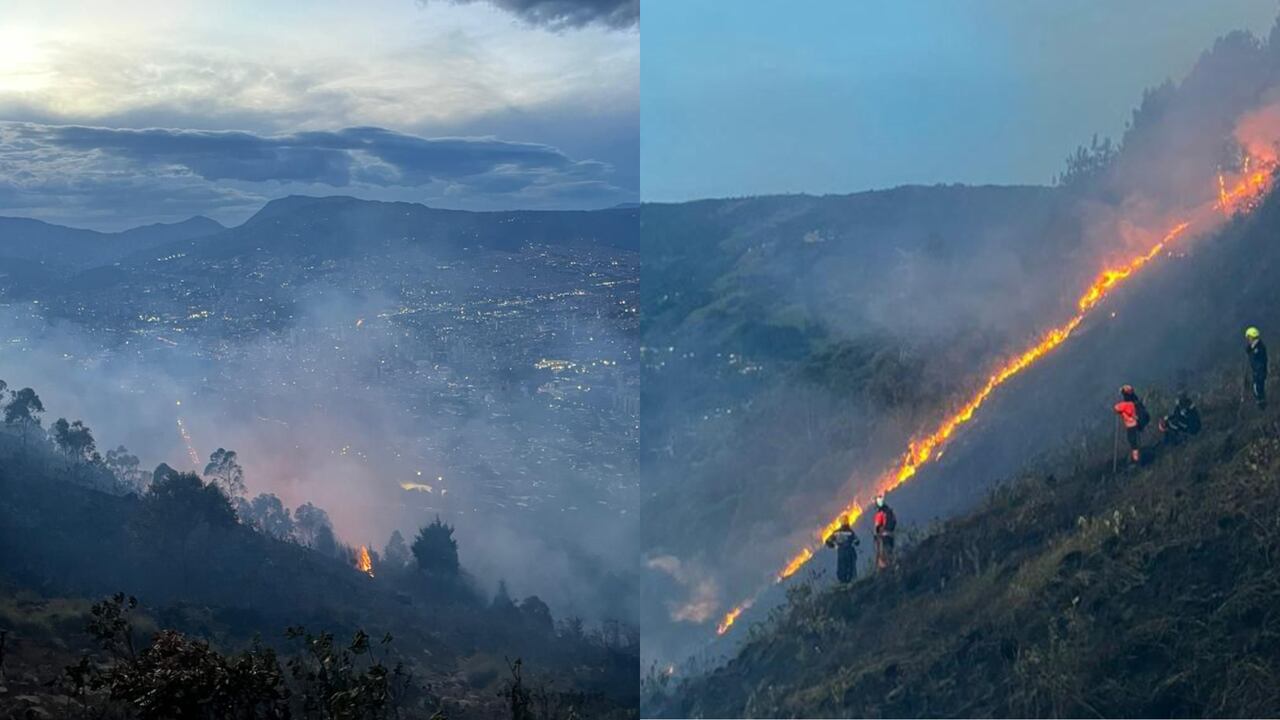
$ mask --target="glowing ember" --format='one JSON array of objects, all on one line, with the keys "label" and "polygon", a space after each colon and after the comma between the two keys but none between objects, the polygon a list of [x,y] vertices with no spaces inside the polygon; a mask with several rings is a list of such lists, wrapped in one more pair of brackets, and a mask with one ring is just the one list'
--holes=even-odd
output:
[{"label": "glowing ember", "polygon": [[[1228,190],[1225,177],[1218,175],[1218,200],[1207,208],[1201,208],[1190,214],[1192,220],[1180,222],[1145,252],[1118,266],[1102,270],[1077,301],[1078,312],[1064,323],[1045,332],[1036,343],[1008,361],[989,376],[982,387],[929,434],[912,440],[897,467],[880,476],[874,485],[878,493],[887,493],[908,481],[923,465],[938,457],[943,446],[959,428],[970,421],[975,413],[996,389],[1066,341],[1083,322],[1089,312],[1116,287],[1155,258],[1196,221],[1220,211],[1227,216],[1239,211],[1251,211],[1270,188],[1277,161],[1266,159],[1250,170],[1250,159],[1246,157],[1239,180]],[[819,542],[825,542],[846,519],[851,526],[863,515],[863,501],[856,498],[817,534]],[[777,582],[781,582],[795,573],[813,557],[812,548],[805,547],[788,561],[777,575]],[[747,601],[731,610],[717,626],[717,633],[723,635],[754,601]]]},{"label": "glowing ember", "polygon": [[356,559],[356,568],[371,577],[374,577],[373,563],[367,546],[362,545]]},{"label": "glowing ember", "polygon": [[184,424],[183,419],[179,416],[176,422],[181,436],[188,452],[188,455],[194,467],[199,471],[202,467],[200,463],[200,457],[198,453],[194,448],[192,439]]}]

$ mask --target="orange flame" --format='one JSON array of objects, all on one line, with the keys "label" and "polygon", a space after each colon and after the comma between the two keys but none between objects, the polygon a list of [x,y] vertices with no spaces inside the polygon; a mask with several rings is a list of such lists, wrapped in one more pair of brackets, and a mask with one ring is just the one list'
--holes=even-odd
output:
[{"label": "orange flame", "polygon": [[781,581],[790,577],[812,558],[812,553],[810,549],[806,547],[788,563],[778,575],[778,580]]},{"label": "orange flame", "polygon": [[[1177,224],[1146,252],[1117,267],[1102,270],[1077,301],[1078,312],[1065,322],[1045,332],[1035,344],[1007,362],[988,377],[984,385],[928,435],[912,440],[897,467],[878,478],[875,485],[879,493],[887,493],[906,482],[917,473],[919,468],[929,462],[959,428],[970,421],[975,413],[996,389],[1066,341],[1083,322],[1089,312],[1117,286],[1156,257],[1191,226],[1191,221],[1182,221]],[[1219,198],[1211,207],[1229,216],[1237,210],[1252,210],[1269,188],[1276,161],[1263,161],[1264,169],[1250,172],[1247,156],[1241,178],[1233,188],[1227,191],[1225,178],[1219,174]],[[818,534],[819,542],[826,542],[845,520],[853,526],[863,513],[863,502],[856,498]],[[777,576],[778,583],[793,575],[814,556],[810,547],[805,547],[788,561]],[[717,633],[722,636],[752,603],[748,601],[732,609],[717,626]]]},{"label": "orange flame", "polygon": [[717,634],[721,635],[725,634],[743,612],[751,607],[751,601],[746,601],[729,611],[717,626]]},{"label": "orange flame", "polygon": [[357,557],[356,568],[370,577],[374,577],[374,571],[371,556],[366,545],[362,545]]}]

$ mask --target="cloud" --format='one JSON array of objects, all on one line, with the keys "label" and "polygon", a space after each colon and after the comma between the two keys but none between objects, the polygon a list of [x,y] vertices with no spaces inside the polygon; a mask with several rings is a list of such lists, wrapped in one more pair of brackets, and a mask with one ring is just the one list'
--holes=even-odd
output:
[{"label": "cloud", "polygon": [[0,213],[33,215],[48,220],[94,224],[100,214],[125,216],[134,207],[140,216],[120,218],[127,224],[206,214],[234,223],[267,198],[293,193],[328,194],[335,188],[369,199],[417,201],[462,209],[598,207],[634,199],[635,191],[614,186],[610,164],[594,160],[577,160],[547,144],[511,142],[492,137],[424,137],[373,127],[269,135],[246,132],[159,128],[133,129],[29,123],[0,123]]},{"label": "cloud", "polygon": [[[614,29],[627,29],[638,25],[640,16],[640,0],[448,0],[457,5],[484,2],[514,15],[529,24],[556,30],[568,28],[577,28],[595,24]],[[428,0],[420,0],[424,6]]]}]

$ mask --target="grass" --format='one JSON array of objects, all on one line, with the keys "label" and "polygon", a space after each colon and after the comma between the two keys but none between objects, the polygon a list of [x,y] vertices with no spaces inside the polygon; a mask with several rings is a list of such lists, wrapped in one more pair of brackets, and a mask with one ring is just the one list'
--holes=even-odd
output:
[{"label": "grass", "polygon": [[1066,473],[1039,472],[997,489],[980,509],[944,524],[903,552],[895,572],[864,578],[847,588],[809,586],[791,591],[787,606],[753,631],[737,656],[724,666],[683,682],[668,695],[647,697],[647,714],[700,717],[1127,716],[1280,716],[1280,549],[1280,413],[1240,404],[1236,378],[1222,374],[1200,400],[1206,431],[1181,446],[1153,449],[1144,467],[1111,475],[1111,460],[1085,447],[1058,459]]}]

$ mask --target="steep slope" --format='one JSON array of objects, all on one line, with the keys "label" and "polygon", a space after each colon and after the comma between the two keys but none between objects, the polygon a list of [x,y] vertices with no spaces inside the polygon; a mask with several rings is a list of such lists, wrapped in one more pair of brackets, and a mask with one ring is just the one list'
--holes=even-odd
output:
[{"label": "steep slope", "polygon": [[1079,464],[1066,474],[1037,473],[993,494],[982,510],[950,522],[905,552],[896,572],[863,579],[846,590],[815,581],[794,587],[784,612],[754,632],[737,657],[723,667],[680,686],[672,699],[655,698],[654,712],[693,717],[893,717],[944,716],[1273,717],[1280,711],[1274,688],[1280,673],[1280,578],[1274,560],[1280,549],[1280,488],[1280,413],[1241,408],[1235,374],[1230,372],[1203,401],[1206,432],[1183,446],[1159,450],[1148,468],[1112,475],[1110,459],[1095,452],[1074,458]]},{"label": "steep slope", "polygon": [[[987,376],[1076,312],[1075,302],[1100,270],[1151,246],[1189,211],[1215,201],[1216,173],[1240,173],[1246,151],[1265,159],[1274,156],[1272,116],[1280,72],[1280,32],[1265,40],[1234,32],[1218,40],[1186,77],[1146,92],[1119,144],[1096,143],[1069,158],[1062,183],[1054,188],[906,188],[843,198],[754,198],[657,207],[645,220],[646,236],[656,227],[657,262],[646,262],[642,466],[647,497],[646,651],[655,662],[677,662],[713,637],[717,620],[744,599],[761,597],[744,621],[756,620],[781,593],[756,594],[848,501],[869,496],[882,474],[896,467],[911,438],[924,437],[980,390]],[[1226,357],[1238,363],[1239,333],[1247,324],[1268,324],[1277,262],[1263,235],[1244,238],[1250,219],[1239,219],[1218,234],[1194,232],[1084,320],[1067,343],[1001,387],[908,485],[894,492],[895,502],[914,518],[948,517],[972,509],[989,487],[1045,452],[1088,439],[1120,382],[1169,388]]]},{"label": "steep slope", "polygon": [[[1250,323],[1273,329],[1280,314],[1280,252],[1272,241],[1280,224],[1280,201],[1273,195],[1257,211],[1200,240],[1114,299],[1108,312],[986,408],[976,430],[953,445],[934,470],[894,494],[894,505],[915,533],[973,489],[999,480],[1032,444],[1042,455],[1020,481],[996,491],[983,507],[935,529],[904,554],[896,572],[833,590],[821,571],[790,587],[787,606],[754,629],[727,665],[680,685],[672,698],[651,697],[651,711],[681,716],[1274,716],[1280,709],[1272,689],[1280,666],[1279,624],[1272,609],[1280,596],[1273,557],[1280,548],[1280,488],[1280,415],[1244,403],[1240,330]],[[1179,386],[1199,395],[1207,430],[1184,447],[1152,449],[1153,461],[1139,471],[1112,476],[1110,400],[1121,381],[1137,383],[1157,416]]]}]

